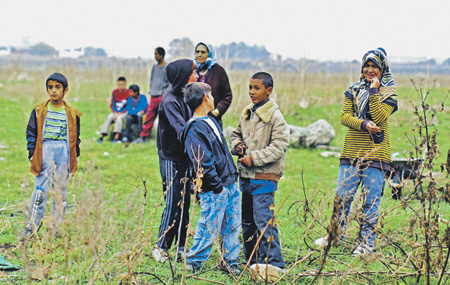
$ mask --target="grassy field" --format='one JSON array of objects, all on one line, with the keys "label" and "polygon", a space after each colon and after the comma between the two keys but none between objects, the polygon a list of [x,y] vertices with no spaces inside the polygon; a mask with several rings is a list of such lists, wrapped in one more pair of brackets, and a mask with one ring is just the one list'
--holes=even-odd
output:
[{"label": "grassy field", "polygon": [[[24,283],[41,280],[47,283],[89,283],[93,284],[127,282],[155,284],[180,283],[183,275],[187,284],[235,284],[253,284],[247,271],[239,281],[222,273],[215,266],[219,255],[217,247],[199,275],[183,273],[183,262],[158,264],[151,258],[151,251],[156,242],[160,218],[164,204],[155,140],[147,144],[134,145],[112,144],[108,141],[96,145],[97,132],[109,110],[110,94],[119,75],[126,75],[129,84],[137,84],[146,92],[148,88],[149,71],[117,65],[114,69],[79,70],[75,67],[55,68],[49,66],[39,70],[28,70],[18,65],[0,72],[0,253],[22,269],[15,271],[0,271],[0,282]],[[70,90],[65,99],[82,112],[81,151],[79,171],[70,180],[68,206],[61,238],[54,239],[47,230],[50,219],[50,201],[39,238],[24,245],[17,238],[25,226],[27,210],[35,179],[29,172],[26,147],[25,128],[33,106],[48,99],[45,89],[45,78],[56,70],[68,76]],[[280,181],[276,197],[276,205],[284,257],[290,271],[278,283],[310,283],[314,280],[313,272],[321,266],[323,251],[313,247],[314,240],[325,235],[332,209],[339,164],[338,158],[320,156],[323,150],[290,148],[287,153],[285,177]],[[419,199],[407,199],[413,193],[410,182],[403,202],[392,199],[390,188],[386,187],[382,202],[381,221],[374,255],[352,258],[351,251],[356,245],[358,230],[357,218],[362,203],[355,199],[347,244],[333,249],[317,282],[323,284],[368,284],[397,283],[412,284],[425,282],[424,276],[417,278],[418,269],[424,271],[423,224],[421,218],[422,204]],[[275,85],[274,96],[290,124],[305,126],[319,119],[326,119],[337,131],[332,146],[343,146],[346,128],[340,125],[339,114],[345,89],[358,78],[359,74],[312,74],[300,73],[274,73]],[[390,119],[392,152],[403,158],[414,150],[405,135],[413,136],[418,123],[412,112],[412,104],[419,105],[418,96],[407,75],[396,78],[399,96],[399,111]],[[432,282],[437,284],[448,250],[441,246],[450,215],[450,207],[443,199],[437,199],[432,206],[439,221],[432,249]],[[242,108],[249,103],[247,92],[250,72],[229,72],[234,95],[233,104],[224,119],[224,126],[236,126]],[[439,131],[437,139],[442,155],[435,160],[434,172],[438,173],[450,146],[450,112],[447,108],[436,116],[435,126]],[[450,88],[450,78],[439,77],[437,86],[431,93],[428,100],[432,110],[437,109]],[[435,173],[437,186],[441,186],[448,182],[443,174]],[[432,77],[421,83],[425,87],[432,87]],[[197,206],[193,227],[200,211]],[[446,273],[442,281],[446,281],[450,273]]]}]

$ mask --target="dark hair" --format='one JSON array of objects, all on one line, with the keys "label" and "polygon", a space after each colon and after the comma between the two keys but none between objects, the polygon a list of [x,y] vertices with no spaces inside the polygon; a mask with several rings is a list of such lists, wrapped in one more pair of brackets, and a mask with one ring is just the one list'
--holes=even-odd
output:
[{"label": "dark hair", "polygon": [[47,78],[46,83],[46,90],[48,90],[48,82],[51,80],[55,81],[63,85],[63,90],[65,90],[68,86],[68,82],[67,78],[63,75],[59,73],[53,73]]},{"label": "dark hair", "polygon": [[250,78],[253,79],[259,79],[263,80],[263,83],[266,89],[267,88],[272,87],[273,89],[273,85],[274,85],[272,76],[268,73],[264,72],[257,72]]},{"label": "dark hair", "polygon": [[185,102],[193,112],[201,105],[203,101],[204,95],[209,93],[211,92],[211,88],[208,84],[200,82],[195,82],[187,84],[183,91],[184,96],[184,100]]},{"label": "dark hair", "polygon": [[140,89],[138,85],[134,84],[132,85],[130,85],[129,88],[131,90],[135,93],[140,94]]},{"label": "dark hair", "polygon": [[161,55],[164,59],[165,55],[165,51],[164,48],[160,47],[158,47],[154,50],[157,51],[159,55]]},{"label": "dark hair", "polygon": [[124,76],[120,76],[117,80],[118,81],[125,81],[126,83],[126,78]]}]

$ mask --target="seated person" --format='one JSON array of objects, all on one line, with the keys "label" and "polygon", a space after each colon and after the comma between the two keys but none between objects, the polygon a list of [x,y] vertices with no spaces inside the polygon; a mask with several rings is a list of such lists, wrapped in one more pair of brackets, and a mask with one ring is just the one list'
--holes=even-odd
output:
[{"label": "seated person", "polygon": [[113,131],[115,135],[113,142],[118,142],[119,136],[121,131],[123,127],[123,119],[126,115],[127,100],[129,96],[129,92],[126,88],[126,78],[122,76],[117,79],[117,88],[112,93],[110,107],[112,112],[106,117],[104,122],[101,128],[101,133],[100,137],[97,141],[97,143],[101,143],[104,137],[108,135],[110,127],[113,122],[116,122],[115,126]]},{"label": "seated person", "polygon": [[146,96],[140,93],[140,89],[138,85],[133,84],[129,86],[129,93],[130,97],[128,98],[126,111],[127,111],[125,128],[122,133],[123,137],[122,138],[122,142],[129,142],[129,137],[132,131],[131,126],[134,124],[138,124],[139,127],[138,132],[139,134],[142,130],[143,118],[148,106],[148,102]]}]

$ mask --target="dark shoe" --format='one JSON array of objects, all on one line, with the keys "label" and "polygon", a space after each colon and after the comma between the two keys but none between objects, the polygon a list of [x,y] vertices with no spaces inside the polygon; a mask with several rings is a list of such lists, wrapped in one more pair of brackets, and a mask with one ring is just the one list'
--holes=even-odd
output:
[{"label": "dark shoe", "polygon": [[219,267],[220,270],[228,274],[235,275],[233,276],[238,276],[241,274],[241,270],[239,269],[237,264],[233,264],[229,265],[221,262],[218,267]]},{"label": "dark shoe", "polygon": [[22,233],[19,238],[21,242],[22,241],[25,241],[30,239],[33,235],[33,231],[32,231],[28,229],[26,227]]},{"label": "dark shoe", "polygon": [[103,137],[101,137],[95,142],[98,144],[102,143],[103,141]]},{"label": "dark shoe", "polygon": [[200,265],[198,265],[195,263],[186,263],[186,270],[191,271],[189,272],[195,273],[199,271],[200,269]]}]

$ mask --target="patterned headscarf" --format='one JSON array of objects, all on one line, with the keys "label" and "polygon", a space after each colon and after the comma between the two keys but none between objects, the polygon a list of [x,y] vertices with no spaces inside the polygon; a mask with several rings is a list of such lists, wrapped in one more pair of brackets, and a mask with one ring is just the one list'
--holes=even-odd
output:
[{"label": "patterned headscarf", "polygon": [[[196,45],[195,49],[196,50],[199,45],[203,45],[206,46],[209,53],[208,58],[206,61],[207,62],[201,63],[201,64],[196,61],[196,59],[194,60],[197,66],[197,70],[206,70],[204,69],[210,70],[212,66],[218,64],[217,61],[217,57],[216,52],[213,47],[212,45],[204,43],[205,42],[200,42]],[[194,52],[194,59],[195,57],[195,51]]]},{"label": "patterned headscarf", "polygon": [[366,119],[366,116],[369,110],[369,91],[371,83],[365,79],[363,72],[364,65],[369,61],[372,61],[380,70],[380,76],[381,74],[379,91],[380,97],[380,101],[390,105],[394,107],[393,113],[397,111],[398,107],[397,102],[397,93],[392,75],[388,64],[386,51],[382,48],[378,48],[375,50],[370,50],[363,56],[362,63],[360,80],[352,85],[346,90],[345,95],[351,99],[352,99],[356,108],[356,114],[359,119]]}]

